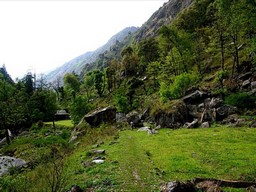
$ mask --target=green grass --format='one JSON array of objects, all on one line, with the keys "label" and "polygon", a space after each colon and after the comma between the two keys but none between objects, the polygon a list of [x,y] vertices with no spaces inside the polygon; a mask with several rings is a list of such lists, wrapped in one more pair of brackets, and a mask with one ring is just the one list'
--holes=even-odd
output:
[{"label": "green grass", "polygon": [[118,161],[118,166],[114,169],[116,177],[115,178],[119,184],[116,190],[126,189],[129,191],[155,191],[159,190],[159,185],[164,182],[175,180],[189,180],[196,177],[209,178],[255,181],[256,173],[256,158],[255,154],[256,144],[256,130],[247,128],[228,128],[218,127],[220,128],[200,129],[191,130],[187,129],[174,130],[166,129],[160,130],[160,133],[156,135],[146,135],[148,133],[132,131],[124,131],[120,132],[119,143],[114,145],[105,145],[104,147],[108,155],[108,161]]},{"label": "green grass", "polygon": [[[96,191],[160,191],[160,187],[162,183],[175,180],[179,180],[183,181],[190,180],[196,177],[250,181],[255,182],[256,174],[256,129],[248,128],[236,128],[218,127],[206,129],[181,129],[177,130],[165,129],[161,129],[158,134],[152,135],[134,130],[129,130],[119,131],[113,126],[105,125],[95,129],[87,128],[84,136],[73,144],[73,151],[68,151],[65,161],[65,173],[68,177],[67,178],[65,190],[69,190],[72,185],[76,184],[85,189]],[[20,154],[28,155],[39,163],[35,169],[29,170],[26,175],[24,171],[16,180],[12,180],[12,176],[6,177],[3,181],[10,187],[21,186],[22,183],[26,183],[23,177],[28,178],[33,186],[39,186],[42,190],[47,184],[43,179],[48,168],[38,160],[47,158],[49,146],[57,141],[54,135],[42,137],[43,129],[31,138],[22,137],[13,142],[9,149],[16,150],[15,154],[19,157],[26,158]],[[105,142],[96,149],[105,149],[107,154],[103,155],[106,159],[105,164],[93,165],[84,168],[83,163],[91,160],[96,156],[89,153],[93,148],[93,144]],[[223,191],[244,191],[240,189],[226,189]],[[59,135],[58,139],[63,139],[68,140],[65,135]],[[38,187],[29,189],[36,192]]]},{"label": "green grass", "polygon": [[[72,120],[61,120],[59,121],[55,121],[56,126],[57,125],[70,127],[74,127],[74,123],[73,125]],[[52,122],[45,122],[45,124],[49,124],[52,125]]]}]

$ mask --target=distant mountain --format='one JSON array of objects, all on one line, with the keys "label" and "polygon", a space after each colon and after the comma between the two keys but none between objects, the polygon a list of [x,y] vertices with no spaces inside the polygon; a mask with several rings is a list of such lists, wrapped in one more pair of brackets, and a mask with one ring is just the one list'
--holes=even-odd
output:
[{"label": "distant mountain", "polygon": [[[74,71],[77,74],[79,74],[92,66],[86,64],[91,64],[95,62],[99,58],[101,54],[106,53],[105,55],[117,55],[113,52],[119,53],[125,45],[118,46],[118,42],[122,42],[128,34],[132,33],[134,40],[139,41],[145,38],[155,36],[158,30],[161,26],[170,24],[173,19],[183,10],[188,7],[192,4],[193,0],[170,0],[162,5],[140,28],[132,27],[128,27],[124,29],[112,37],[110,39],[106,44],[92,52],[87,52],[75,58],[54,70],[46,75],[46,80],[49,82],[54,82],[57,78],[62,80],[66,73],[70,73]],[[123,44],[127,43],[125,40]],[[119,49],[114,51],[113,49]]]},{"label": "distant mountain", "polygon": [[127,27],[110,38],[106,44],[99,48],[94,51],[88,52],[85,53],[77,57],[57,68],[46,75],[46,81],[49,82],[53,82],[59,78],[63,79],[64,75],[67,73],[75,72],[76,74],[80,74],[80,73],[86,64],[89,64],[95,62],[99,55],[107,51],[118,41],[123,41],[126,36],[131,33],[134,33],[139,28],[135,27]]},{"label": "distant mountain", "polygon": [[188,7],[192,4],[193,0],[169,0],[168,2],[164,3],[164,5],[157,10],[140,28],[136,33],[135,37],[136,41],[139,41],[145,38],[155,36],[157,31],[161,26],[170,24],[173,19],[183,10]]}]

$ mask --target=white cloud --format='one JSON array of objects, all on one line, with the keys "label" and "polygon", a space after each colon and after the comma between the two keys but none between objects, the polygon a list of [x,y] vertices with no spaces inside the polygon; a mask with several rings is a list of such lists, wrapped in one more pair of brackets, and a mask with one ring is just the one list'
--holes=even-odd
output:
[{"label": "white cloud", "polygon": [[35,68],[37,73],[45,72],[63,64],[73,58],[88,51],[94,50],[105,43],[110,37],[124,28],[130,26],[141,26],[166,0],[136,1],[113,1],[100,1],[0,1],[0,65],[5,63],[7,70],[13,78],[23,76],[30,67]]}]

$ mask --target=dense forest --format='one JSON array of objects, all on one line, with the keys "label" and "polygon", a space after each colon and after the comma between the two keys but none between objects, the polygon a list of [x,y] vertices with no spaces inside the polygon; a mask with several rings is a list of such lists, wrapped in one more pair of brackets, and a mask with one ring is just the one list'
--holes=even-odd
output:
[{"label": "dense forest", "polygon": [[[238,80],[239,75],[255,71],[256,59],[256,2],[252,0],[195,0],[191,6],[185,9],[168,25],[164,25],[151,37],[137,41],[135,33],[129,34],[123,42],[118,41],[107,51],[99,55],[97,60],[93,63],[86,65],[81,74],[69,73],[64,76],[63,82],[59,79],[53,83],[47,83],[43,75],[27,74],[22,79],[12,80],[4,65],[0,70],[0,122],[1,138],[6,137],[7,143],[11,143],[8,130],[17,135],[35,124],[43,126],[43,122],[52,122],[55,130],[55,114],[57,110],[64,109],[69,113],[72,121],[76,126],[86,114],[95,109],[114,105],[118,112],[126,114],[134,110],[141,113],[147,109],[150,109],[151,120],[154,121],[153,115],[160,109],[164,110],[192,91],[197,90],[208,92],[222,98],[226,102],[239,108],[241,114],[255,115],[255,106],[256,96],[254,92],[241,89]],[[252,80],[256,80],[255,75]]]}]

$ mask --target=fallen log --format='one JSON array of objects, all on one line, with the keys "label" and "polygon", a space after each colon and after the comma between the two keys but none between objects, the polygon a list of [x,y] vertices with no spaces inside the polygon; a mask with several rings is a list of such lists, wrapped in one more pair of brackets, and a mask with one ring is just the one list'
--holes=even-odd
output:
[{"label": "fallen log", "polygon": [[196,178],[192,180],[192,184],[193,182],[195,186],[196,185],[203,182],[207,182],[209,181],[214,183],[221,187],[239,188],[247,188],[252,186],[256,186],[256,183],[254,182],[239,181],[225,180],[209,178]]}]

